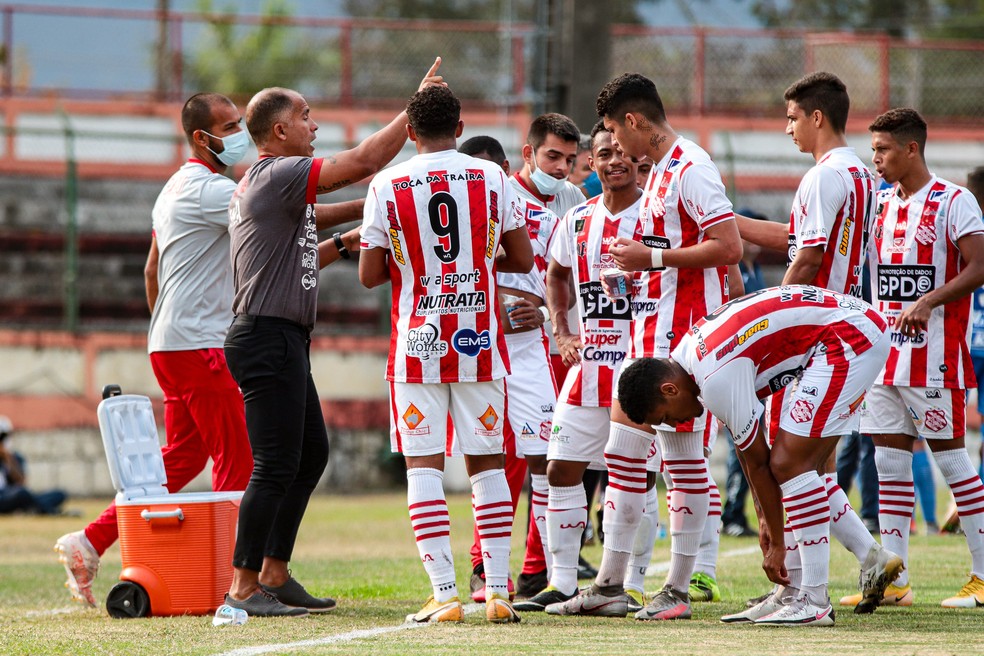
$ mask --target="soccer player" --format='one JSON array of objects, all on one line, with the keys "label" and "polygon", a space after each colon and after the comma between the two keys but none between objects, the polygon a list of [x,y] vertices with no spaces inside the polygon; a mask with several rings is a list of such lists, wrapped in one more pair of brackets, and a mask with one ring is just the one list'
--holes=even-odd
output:
[{"label": "soccer player", "polygon": [[520,621],[509,601],[507,587],[512,518],[511,499],[503,468],[504,377],[509,373],[508,354],[500,328],[495,277],[497,271],[529,272],[533,265],[532,245],[506,175],[498,165],[456,152],[456,138],[461,135],[460,102],[447,87],[428,87],[415,94],[407,105],[407,132],[419,155],[376,176],[370,185],[363,224],[359,276],[369,289],[391,280],[393,332],[386,373],[390,386],[392,447],[405,456],[408,482],[408,507],[419,553],[434,593],[410,620],[417,622],[463,621],[463,609],[457,593],[443,480],[449,414],[452,419],[472,485],[474,514],[480,537],[486,585],[486,618],[494,623]]},{"label": "soccer player", "polygon": [[[875,193],[871,174],[852,148],[848,146],[845,133],[850,104],[847,88],[839,78],[827,72],[817,72],[805,76],[787,88],[784,94],[787,122],[786,131],[800,151],[811,155],[816,163],[802,179],[794,197],[788,225],[738,216],[738,225],[743,238],[753,243],[777,250],[788,249],[789,265],[782,284],[810,284],[861,298],[861,279],[870,225],[873,218]],[[830,504],[831,532],[857,559],[862,569],[877,563],[881,549],[852,508],[846,495],[837,484],[833,460],[823,465],[821,481]],[[813,564],[801,562],[804,551],[795,542],[792,531],[787,528],[785,535],[787,550],[786,566],[794,587],[798,588],[803,569],[813,569]],[[790,387],[771,398],[773,434],[781,417],[790,412]],[[789,597],[776,588],[770,601],[747,611],[750,620],[770,609],[776,600]]]},{"label": "soccer player", "polygon": [[[932,175],[925,162],[927,125],[914,109],[896,108],[877,117],[870,126],[873,162],[879,175],[893,187],[880,191],[871,252],[873,291],[877,307],[888,319],[891,330],[891,349],[888,360],[867,397],[861,423],[862,432],[873,435],[879,482],[879,522],[883,544],[908,560],[910,521],[914,504],[912,464],[912,447],[917,435],[923,435],[954,497],[972,558],[970,581],[955,595],[941,602],[944,607],[974,607],[984,605],[984,485],[971,463],[964,439],[966,428],[966,389],[977,386],[967,343],[971,295],[984,281],[984,232],[980,207],[969,190]],[[906,573],[872,604],[911,604],[912,590]]]},{"label": "soccer player", "polygon": [[[587,468],[603,469],[615,374],[624,359],[631,316],[629,296],[611,299],[602,290],[601,271],[614,268],[608,249],[618,235],[630,238],[635,234],[642,192],[635,182],[635,164],[613,146],[611,133],[599,122],[591,132],[592,145],[589,163],[601,182],[603,193],[569,211],[562,220],[553,249],[547,277],[547,292],[555,340],[569,370],[555,409],[548,453],[547,473],[549,488],[546,528],[552,563],[549,586],[528,600],[517,604],[517,610],[541,611],[551,604],[567,601],[577,594],[578,555],[588,516],[586,492],[582,483]],[[568,318],[572,280],[576,289],[579,324],[573,333]],[[634,588],[641,594],[641,581],[633,581]],[[652,542],[643,569],[648,565]]]},{"label": "soccer player", "polygon": [[[727,299],[727,266],[739,262],[742,244],[720,174],[703,148],[677,134],[668,123],[659,93],[651,80],[635,73],[618,76],[603,88],[597,100],[598,113],[613,136],[613,145],[635,161],[647,156],[655,162],[644,194],[635,238],[618,237],[608,250],[618,268],[635,273],[632,291],[633,319],[626,363],[636,357],[667,356],[693,322],[720,306]],[[636,542],[636,531],[648,507],[654,517],[656,505],[653,428],[629,420],[615,400],[612,405],[610,432],[604,453],[609,475],[604,514],[605,552],[592,588],[565,603],[547,606],[547,612],[561,614],[627,615],[629,599],[623,588],[624,576]],[[637,612],[637,619],[690,618],[689,586],[709,506],[711,481],[704,450],[712,438],[713,422],[702,416],[694,421],[657,427],[658,448],[673,484],[669,506],[671,545],[671,562],[665,586],[648,605]]]},{"label": "soccer player", "polygon": [[[850,431],[865,393],[884,364],[889,348],[886,319],[860,299],[811,286],[794,285],[765,289],[730,302],[697,322],[666,359],[642,359],[624,368],[618,384],[618,397],[624,411],[636,423],[677,425],[706,414],[703,406],[730,429],[757,501],[764,557],[763,568],[774,583],[789,585],[781,536],[783,507],[802,550],[815,551],[823,557],[804,558],[805,568],[801,590],[787,589],[795,600],[774,606],[773,612],[751,619],[741,614],[721,618],[726,622],[791,625],[831,625],[835,621],[827,592],[829,502],[816,472],[836,443],[836,437]],[[762,400],[799,377],[799,385],[792,393],[792,411],[782,416],[771,453],[761,431]],[[898,571],[882,570],[866,587],[882,591]]]}]

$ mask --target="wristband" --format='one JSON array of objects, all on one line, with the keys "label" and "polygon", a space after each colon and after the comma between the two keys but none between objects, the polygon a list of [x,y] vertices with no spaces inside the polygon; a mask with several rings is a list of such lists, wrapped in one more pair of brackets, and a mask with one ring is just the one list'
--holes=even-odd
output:
[{"label": "wristband", "polygon": [[663,256],[662,249],[654,246],[651,250],[651,260],[652,268],[663,268]]},{"label": "wristband", "polygon": [[351,255],[347,248],[346,248],[339,232],[337,232],[332,235],[332,238],[340,257],[343,259],[350,259]]},{"label": "wristband", "polygon": [[538,308],[543,318],[543,324],[549,322],[549,312],[546,306],[541,306]]}]

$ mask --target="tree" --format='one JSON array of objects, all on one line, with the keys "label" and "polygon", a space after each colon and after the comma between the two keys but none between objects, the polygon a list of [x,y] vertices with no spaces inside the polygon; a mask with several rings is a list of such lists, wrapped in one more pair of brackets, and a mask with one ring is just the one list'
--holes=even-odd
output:
[{"label": "tree", "polygon": [[278,19],[291,18],[293,11],[287,0],[265,0],[261,13],[266,21],[249,29],[235,22],[236,9],[231,5],[219,11],[214,10],[212,0],[199,0],[197,10],[209,18],[195,48],[185,57],[187,91],[215,90],[230,96],[249,96],[264,88],[272,86],[287,86],[318,98],[338,95],[327,92],[325,79],[337,80],[340,70],[337,40],[314,34],[303,27],[278,23]]}]

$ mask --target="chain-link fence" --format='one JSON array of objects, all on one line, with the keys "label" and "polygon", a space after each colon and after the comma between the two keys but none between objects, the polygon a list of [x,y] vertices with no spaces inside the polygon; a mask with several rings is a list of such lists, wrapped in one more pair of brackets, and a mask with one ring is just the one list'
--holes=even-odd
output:
[{"label": "chain-link fence", "polygon": [[[457,94],[471,105],[522,107],[543,90],[532,89],[534,27],[527,23],[344,19],[218,14],[0,5],[3,44],[0,89],[5,97],[59,94],[75,97],[111,98],[123,96],[177,101],[203,88],[247,95],[266,85],[294,86],[316,103],[339,105],[401,104],[436,54],[443,55]],[[677,112],[754,114],[771,113],[786,86],[809,70],[830,70],[846,80],[856,112],[876,114],[894,105],[911,105],[931,117],[981,122],[984,118],[984,43],[901,40],[845,33],[813,34],[803,31],[732,30],[716,28],[658,28],[618,25],[612,27],[612,74],[635,69],[656,79],[668,107]]]}]

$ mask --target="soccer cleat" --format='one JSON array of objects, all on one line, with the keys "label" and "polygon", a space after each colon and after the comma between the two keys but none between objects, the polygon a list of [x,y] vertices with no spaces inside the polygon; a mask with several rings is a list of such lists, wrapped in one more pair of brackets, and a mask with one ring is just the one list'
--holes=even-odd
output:
[{"label": "soccer cleat", "polygon": [[59,560],[63,565],[68,576],[65,587],[69,588],[72,598],[95,608],[97,604],[91,590],[91,586],[99,570],[100,558],[85,536],[84,531],[80,530],[72,533],[65,534],[56,541],[54,549],[59,555]]},{"label": "soccer cleat", "polygon": [[457,596],[444,602],[437,602],[432,594],[421,609],[421,610],[406,617],[406,622],[423,623],[452,622],[463,622],[464,618],[464,614],[462,604]]},{"label": "soccer cleat", "polygon": [[223,602],[232,607],[246,611],[248,617],[301,617],[309,615],[308,608],[290,606],[278,600],[276,596],[268,592],[261,586],[260,590],[243,600],[237,600],[226,594]]},{"label": "soccer cleat", "polygon": [[984,606],[984,580],[972,574],[970,580],[961,589],[956,595],[941,602],[941,606],[947,608],[972,608]]},{"label": "soccer cleat", "polygon": [[774,594],[779,590],[779,586],[776,585],[768,592],[763,595],[756,597],[747,599],[745,603],[747,608],[752,608],[756,606],[767,599]]},{"label": "soccer cleat", "polygon": [[721,622],[728,623],[752,623],[758,619],[774,613],[787,603],[791,602],[799,590],[792,588],[782,588],[776,587],[756,604],[741,612],[721,617]]},{"label": "soccer cleat", "polygon": [[576,596],[577,592],[567,595],[552,586],[547,586],[544,590],[526,600],[517,602],[513,604],[513,608],[518,611],[529,612],[541,612],[545,611],[546,606],[556,603],[562,603]]},{"label": "soccer cleat", "polygon": [[636,620],[660,620],[687,619],[691,618],[691,605],[688,593],[675,590],[667,583],[660,592],[655,595],[649,603],[635,614]]},{"label": "soccer cleat", "polygon": [[628,612],[627,608],[629,597],[623,592],[613,596],[604,595],[589,588],[564,602],[551,604],[545,607],[545,612],[552,615],[581,616],[625,617]]},{"label": "soccer cleat", "polygon": [[516,613],[510,601],[497,593],[492,593],[486,603],[486,619],[491,622],[496,623],[519,623],[521,620],[520,616]]},{"label": "soccer cleat", "polygon": [[689,588],[690,601],[716,602],[721,600],[721,593],[718,585],[713,577],[703,572],[695,572],[691,578]]},{"label": "soccer cleat", "polygon": [[884,595],[886,589],[901,573],[905,568],[902,558],[898,555],[875,543],[869,550],[860,570],[858,587],[861,591],[861,600],[855,608],[855,614],[868,614],[873,612]]},{"label": "soccer cleat", "polygon": [[530,598],[546,588],[549,583],[546,569],[529,574],[525,573],[520,573],[517,580],[516,596],[523,598]]},{"label": "soccer cleat", "polygon": [[820,626],[830,626],[834,624],[834,611],[828,600],[824,605],[813,604],[805,593],[801,595],[772,613],[759,618],[753,622],[757,625],[778,625],[801,626],[807,625]]},{"label": "soccer cleat", "polygon": [[[914,600],[914,596],[910,583],[900,587],[890,583],[886,588],[881,599],[879,600],[878,605],[883,606],[911,606]],[[861,592],[856,594],[845,596],[840,599],[839,604],[843,606],[850,606],[857,607],[861,602],[863,598]]]},{"label": "soccer cleat", "polygon": [[295,579],[291,575],[288,569],[288,578],[285,583],[277,587],[266,586],[261,584],[261,588],[268,593],[273,595],[282,603],[288,606],[305,608],[312,613],[322,613],[334,610],[337,605],[335,600],[329,597],[319,598],[312,595]]},{"label": "soccer cleat", "polygon": [[645,606],[646,601],[644,592],[632,589],[626,589],[626,594],[628,595],[629,599],[627,606],[627,612],[631,613],[635,613],[641,610]]}]

